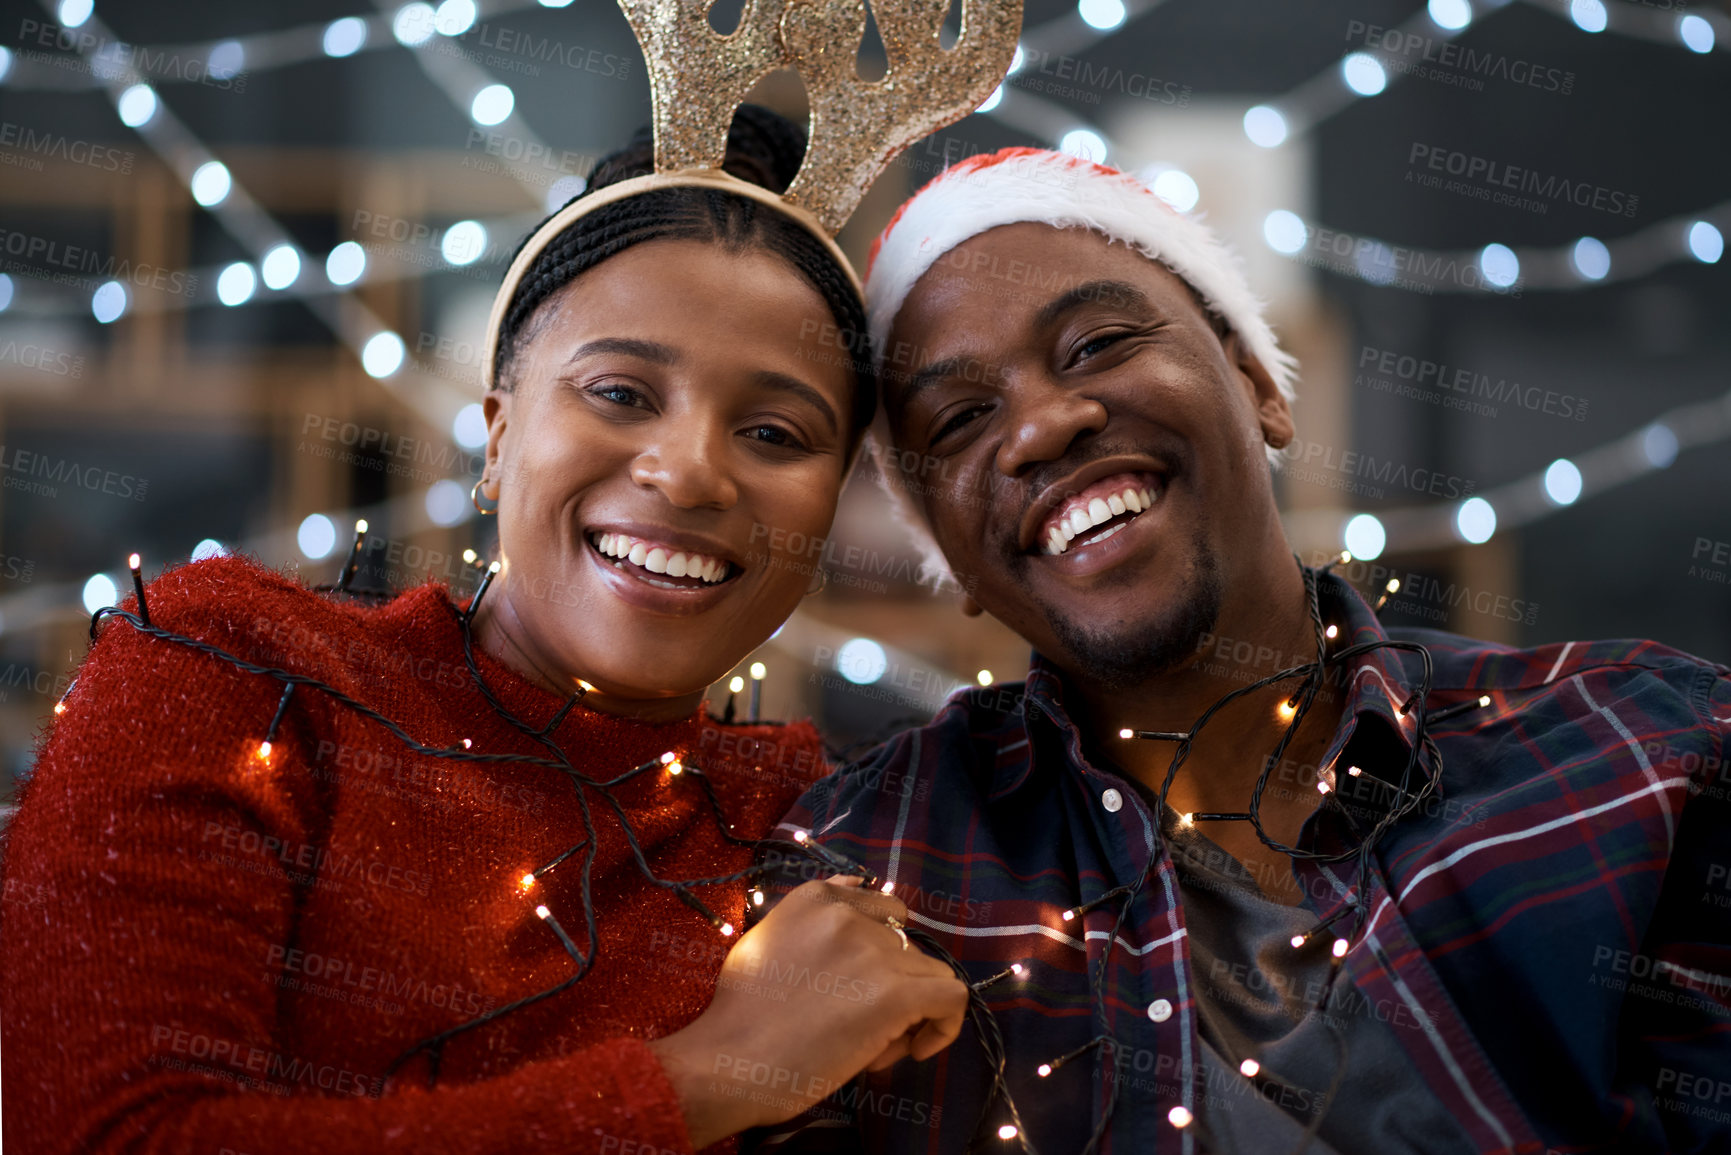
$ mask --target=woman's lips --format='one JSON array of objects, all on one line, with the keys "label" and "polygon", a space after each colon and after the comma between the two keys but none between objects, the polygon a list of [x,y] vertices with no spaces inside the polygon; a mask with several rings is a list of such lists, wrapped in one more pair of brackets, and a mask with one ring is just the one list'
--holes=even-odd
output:
[{"label": "woman's lips", "polygon": [[738,570],[722,559],[628,534],[612,532],[590,532],[588,539],[592,547],[619,568],[641,571],[635,576],[667,588],[691,588],[724,582]]}]

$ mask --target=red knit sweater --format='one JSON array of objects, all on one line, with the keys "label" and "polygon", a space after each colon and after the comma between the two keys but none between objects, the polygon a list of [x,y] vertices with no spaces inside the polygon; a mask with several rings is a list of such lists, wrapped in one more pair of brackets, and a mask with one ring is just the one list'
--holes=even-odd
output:
[{"label": "red knit sweater", "polygon": [[[573,785],[560,770],[515,764],[455,763],[412,753],[383,727],[310,688],[296,689],[266,765],[254,755],[277,706],[281,683],[109,620],[47,737],[8,836],[0,933],[5,1145],[22,1152],[443,1153],[469,1155],[687,1152],[690,1146],[676,1096],[645,1042],[681,1028],[708,1004],[727,944],[696,912],[641,878],[615,816],[597,791],[588,791],[597,836],[591,883],[601,947],[592,972],[574,987],[451,1040],[432,1088],[420,1057],[383,1085],[387,1064],[425,1037],[568,979],[576,965],[533,908],[544,901],[578,945],[586,944],[579,851],[525,895],[520,878],[585,838]],[[256,662],[318,677],[387,716],[425,745],[548,756],[488,705],[465,669],[459,626],[443,587],[428,584],[375,609],[333,602],[246,560],[214,558],[168,572],[147,591],[152,622]],[[657,727],[576,708],[553,735],[583,775],[609,779],[672,748],[704,768],[739,836],[763,836],[821,768],[820,742],[812,726],[724,727],[702,715]],[[697,780],[654,771],[614,791],[660,878],[718,876],[750,865],[751,850],[724,842]],[[538,727],[561,702],[477,652],[481,673],[507,709]],[[746,888],[741,882],[698,891],[712,911],[741,923]]]}]

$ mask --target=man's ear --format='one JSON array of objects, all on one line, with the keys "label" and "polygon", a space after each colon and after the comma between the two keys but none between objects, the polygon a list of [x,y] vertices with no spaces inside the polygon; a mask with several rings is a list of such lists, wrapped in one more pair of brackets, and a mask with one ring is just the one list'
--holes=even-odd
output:
[{"label": "man's ear", "polygon": [[502,444],[508,425],[515,393],[494,389],[488,392],[483,401],[483,411],[488,431],[484,458],[483,477],[491,486],[490,493],[487,485],[482,485],[482,493],[491,500],[498,500],[504,469],[502,463]]},{"label": "man's ear", "polygon": [[1237,333],[1229,331],[1222,338],[1222,346],[1228,360],[1256,411],[1263,442],[1272,448],[1280,449],[1291,443],[1295,435],[1295,425],[1288,402],[1262,362],[1251,352]]}]

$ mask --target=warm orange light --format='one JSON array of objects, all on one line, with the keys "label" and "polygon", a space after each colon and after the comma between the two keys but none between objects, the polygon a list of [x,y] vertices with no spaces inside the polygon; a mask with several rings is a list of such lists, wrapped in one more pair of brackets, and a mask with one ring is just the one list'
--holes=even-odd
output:
[{"label": "warm orange light", "polygon": [[720,928],[720,933],[724,936],[732,936],[735,932],[735,928],[731,922],[725,922]]},{"label": "warm orange light", "polygon": [[1260,1072],[1260,1065],[1258,1061],[1252,1058],[1246,1058],[1240,1065],[1240,1070],[1243,1075],[1248,1078],[1253,1078]]},{"label": "warm orange light", "polygon": [[525,873],[520,880],[520,886],[522,890],[527,891],[533,888],[536,882],[535,874],[531,873]]},{"label": "warm orange light", "polygon": [[269,740],[261,741],[255,753],[255,757],[261,761],[268,761],[272,752],[272,743]]}]

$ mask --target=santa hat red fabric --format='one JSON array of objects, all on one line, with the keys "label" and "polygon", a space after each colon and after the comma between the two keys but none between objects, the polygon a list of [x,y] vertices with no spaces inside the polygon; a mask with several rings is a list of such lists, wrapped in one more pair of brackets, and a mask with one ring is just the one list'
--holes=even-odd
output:
[{"label": "santa hat red fabric", "polygon": [[994,227],[1029,222],[1092,230],[1164,264],[1199,293],[1209,308],[1226,321],[1267,369],[1285,397],[1292,398],[1297,363],[1278,344],[1232,252],[1198,218],[1179,213],[1139,181],[1123,172],[1062,153],[1030,148],[1013,148],[964,160],[940,173],[902,206],[872,245],[866,277],[866,302],[880,367],[886,335],[907,296],[924,273],[951,249]]},{"label": "santa hat red fabric", "polygon": [[[1122,172],[1063,153],[1029,148],[1013,148],[969,158],[945,170],[900,207],[872,246],[864,288],[874,351],[881,372],[887,336],[898,312],[920,278],[949,251],[989,229],[1032,221],[1057,227],[1089,229],[1162,263],[1199,293],[1207,307],[1230,325],[1289,401],[1293,397],[1297,363],[1279,345],[1232,251],[1198,218],[1177,212],[1141,182]],[[881,410],[871,446],[893,497],[936,574],[947,572],[919,513],[882,458],[888,446],[887,425]],[[1268,449],[1270,464],[1279,464],[1278,451]]]}]

